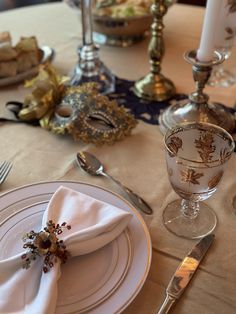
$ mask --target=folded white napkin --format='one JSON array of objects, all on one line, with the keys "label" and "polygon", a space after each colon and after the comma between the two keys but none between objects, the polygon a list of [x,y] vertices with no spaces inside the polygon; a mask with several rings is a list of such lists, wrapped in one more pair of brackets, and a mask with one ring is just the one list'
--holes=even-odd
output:
[{"label": "folded white napkin", "polygon": [[[55,193],[49,203],[42,220],[42,230],[49,220],[61,224],[65,222],[72,227],[70,230],[65,230],[58,238],[64,241],[67,250],[71,256],[77,256],[89,253],[104,246],[116,238],[126,227],[132,215],[109,204],[94,199],[88,196],[64,187],[60,187]],[[22,259],[23,249],[22,253],[0,261],[0,313],[16,313],[41,314],[45,313],[49,314],[54,313],[57,299],[57,282],[60,276],[60,265],[61,263],[59,259],[49,271],[45,273],[42,270],[44,258],[39,256],[31,264],[30,268],[26,269],[22,268],[23,261]]]}]

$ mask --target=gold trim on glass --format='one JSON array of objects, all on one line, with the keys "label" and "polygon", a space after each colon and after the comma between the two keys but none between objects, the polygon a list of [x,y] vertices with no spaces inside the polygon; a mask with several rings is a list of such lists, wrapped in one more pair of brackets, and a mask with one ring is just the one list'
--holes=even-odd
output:
[{"label": "gold trim on glass", "polygon": [[[213,125],[209,123],[193,122],[191,123],[183,123],[178,126],[174,127],[166,132],[164,136],[164,144],[167,151],[170,156],[173,152],[169,149],[167,142],[168,143],[169,138],[171,138],[174,134],[175,136],[180,132],[181,132],[185,129],[196,129],[202,131],[206,131],[206,129],[209,133],[216,134],[224,141],[229,145],[229,150],[227,154],[227,158],[225,159],[223,158],[224,154],[222,151],[222,158],[208,161],[208,163],[212,167],[216,167],[223,162],[227,161],[227,160],[231,155],[234,150],[235,146],[234,141],[231,135],[224,129],[216,125]],[[197,168],[201,168],[201,163],[203,168],[205,168],[205,162],[192,159],[188,159],[181,156],[177,162],[180,165],[182,160],[188,163],[191,162],[198,165]],[[195,168],[197,166],[191,165],[191,168]],[[182,164],[184,165],[183,161]]]}]

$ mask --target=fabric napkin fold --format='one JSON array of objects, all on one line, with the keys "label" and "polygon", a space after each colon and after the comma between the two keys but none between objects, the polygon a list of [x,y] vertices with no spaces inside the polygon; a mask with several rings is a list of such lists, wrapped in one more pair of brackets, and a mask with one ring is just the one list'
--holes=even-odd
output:
[{"label": "fabric napkin fold", "polygon": [[[60,187],[53,195],[43,216],[41,231],[44,228],[49,220],[61,224],[64,222],[71,226],[71,230],[65,230],[62,234],[58,235],[59,239],[64,241],[67,250],[71,257],[90,253],[104,246],[121,234],[128,224],[132,216],[131,214],[109,204],[97,200],[91,197],[65,187]],[[0,313],[50,314],[55,312],[57,297],[57,282],[61,275],[60,266],[60,258],[49,271],[45,273],[42,271],[43,265],[43,257],[39,256],[31,264],[30,268],[26,269],[21,268],[23,264],[22,255],[25,249],[22,249],[22,253],[0,261]]]}]

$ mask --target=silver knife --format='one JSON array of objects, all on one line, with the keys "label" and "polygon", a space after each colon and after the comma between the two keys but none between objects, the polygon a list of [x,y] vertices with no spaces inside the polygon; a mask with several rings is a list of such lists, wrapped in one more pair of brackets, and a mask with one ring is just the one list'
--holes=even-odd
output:
[{"label": "silver knife", "polygon": [[215,236],[212,234],[210,234],[201,239],[191,250],[188,254],[183,260],[177,269],[175,273],[171,279],[166,290],[166,297],[162,305],[157,314],[163,314],[168,313],[171,308],[175,302],[175,301],[179,299],[187,286],[199,265],[202,259],[206,253],[213,241]]}]

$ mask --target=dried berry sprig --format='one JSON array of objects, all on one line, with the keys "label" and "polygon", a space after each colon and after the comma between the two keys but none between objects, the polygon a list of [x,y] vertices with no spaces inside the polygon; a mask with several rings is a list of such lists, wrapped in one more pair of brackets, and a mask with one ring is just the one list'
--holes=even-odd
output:
[{"label": "dried berry sprig", "polygon": [[62,233],[64,229],[70,230],[71,226],[64,222],[60,225],[61,224],[56,224],[51,220],[49,220],[46,227],[41,231],[37,233],[32,230],[24,235],[23,238],[24,243],[23,248],[29,250],[21,256],[24,261],[23,268],[27,269],[31,266],[31,261],[35,260],[39,256],[44,257],[43,270],[46,273],[53,267],[56,262],[58,257],[62,263],[66,262],[68,258],[68,252],[64,243],[63,240],[58,239],[58,235]]}]

